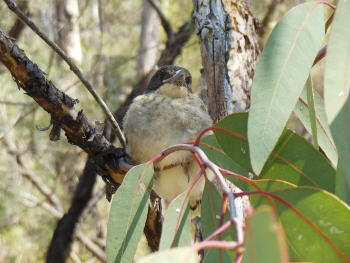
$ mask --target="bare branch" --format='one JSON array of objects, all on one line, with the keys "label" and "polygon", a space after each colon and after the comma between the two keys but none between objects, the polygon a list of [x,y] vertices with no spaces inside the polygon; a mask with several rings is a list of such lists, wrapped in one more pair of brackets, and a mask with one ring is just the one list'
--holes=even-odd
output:
[{"label": "bare branch", "polygon": [[50,244],[47,253],[46,262],[51,263],[58,263],[65,262],[70,252],[70,247],[73,240],[73,234],[75,231],[79,221],[80,216],[82,213],[88,202],[91,198],[94,184],[96,176],[93,167],[92,161],[89,157],[89,165],[86,166],[77,186],[77,190],[75,191],[71,206],[66,214],[58,221],[57,226],[55,230]]},{"label": "bare branch", "polygon": [[24,205],[32,207],[39,206],[43,208],[43,209],[47,211],[55,217],[58,218],[62,217],[63,213],[62,212],[57,210],[56,208],[49,204],[45,202],[40,200],[35,196],[34,195],[29,193],[23,192],[22,194],[24,198],[24,200],[23,198]]},{"label": "bare branch", "polygon": [[32,171],[22,164],[24,163],[18,158],[17,157],[17,161],[19,165],[19,170],[22,174],[24,176],[29,180],[30,180],[35,187],[39,190],[41,194],[43,194],[48,201],[54,206],[57,211],[61,213],[61,217],[62,216],[63,210],[62,206],[59,200],[56,195],[52,193],[51,189],[47,187],[41,179]]},{"label": "bare branch", "polygon": [[87,79],[82,73],[79,69],[74,63],[65,53],[62,49],[49,39],[43,31],[35,25],[35,23],[30,19],[19,9],[15,3],[9,0],[5,0],[10,10],[11,10],[16,14],[39,36],[58,54],[63,58],[70,67],[70,68],[82,82],[91,94],[95,99],[105,114],[112,125],[112,129],[116,134],[122,146],[122,147],[126,147],[126,144],[124,136],[119,126],[115,120],[112,114],[105,103],[95,90]]},{"label": "bare branch", "polygon": [[171,25],[162,12],[159,7],[155,4],[153,0],[148,0],[148,1],[153,8],[154,8],[158,15],[161,21],[161,23],[167,35],[168,40],[173,41],[174,37],[174,34],[172,30]]},{"label": "bare branch", "polygon": [[[77,239],[95,256],[103,262],[107,262],[107,260],[106,253],[97,245],[86,236],[84,235],[82,231],[78,230],[76,234]],[[28,193],[23,193],[25,205],[30,206],[39,206],[41,207],[57,218],[61,218],[63,215],[63,213],[57,210],[53,207],[45,202],[41,201],[33,195]]]},{"label": "bare branch", "polygon": [[[176,144],[178,145],[171,146],[162,151],[161,153],[152,160],[154,165],[156,165],[161,161],[167,156],[172,153],[176,151],[185,150],[197,155],[200,161],[205,167],[210,169],[214,174],[218,182],[220,187],[219,191],[222,193],[223,199],[228,199],[229,205],[230,214],[230,218],[231,222],[234,222],[236,228],[237,234],[237,242],[239,245],[243,243],[243,223],[238,219],[237,215],[237,211],[235,203],[235,198],[229,187],[227,185],[225,179],[221,173],[219,167],[211,161],[206,155],[200,148],[200,147],[187,144]],[[225,202],[225,200],[222,201]]]},{"label": "bare branch", "polygon": [[[14,38],[17,40],[25,27],[25,25],[22,21],[21,19],[17,18],[13,26],[9,32],[9,35]],[[30,15],[29,8],[29,0],[23,0],[19,2],[19,8],[28,16]]]},{"label": "bare branch", "polygon": [[[86,118],[82,112],[76,112],[73,106],[76,101],[73,100],[65,94],[56,89],[56,87],[44,77],[43,72],[33,63],[29,60],[26,56],[12,41],[1,28],[0,30],[0,59],[8,68],[18,85],[22,88],[47,111],[55,118],[60,120],[62,129],[66,132],[66,136],[71,143],[79,146],[91,156],[99,173],[106,182],[107,190],[107,197],[111,195],[122,181],[124,176],[131,166],[127,164],[124,156],[124,152],[120,149],[116,149],[100,134],[96,134],[94,127]],[[95,174],[94,168],[90,164],[85,167],[83,174],[80,178],[72,204],[66,215],[63,216],[58,223],[48,251],[47,262],[63,262],[69,253],[75,227],[86,204],[83,200],[89,201],[91,193],[87,188],[92,188]],[[160,66],[172,64],[175,59],[181,52],[185,44],[194,32],[193,28],[187,22],[177,30],[179,31],[175,34],[173,42],[168,40],[166,47],[157,63]],[[145,230],[146,236],[152,250],[158,250],[161,226],[161,211],[149,211],[153,216],[148,219]],[[126,101],[118,111],[116,115],[122,119],[129,105],[136,96],[143,93],[153,73],[152,71],[145,77],[139,81]],[[146,231],[147,225],[150,232]],[[43,95],[47,93],[46,97]],[[92,139],[90,142],[88,138]]]},{"label": "bare branch", "polygon": [[86,246],[87,249],[95,256],[100,260],[103,262],[107,262],[107,257],[104,251],[101,249],[92,241],[80,231],[78,231],[78,233],[76,235],[77,239]]},{"label": "bare branch", "polygon": [[106,193],[106,188],[104,187],[102,187],[89,201],[84,210],[81,216],[79,217],[83,218],[92,210],[101,199]]},{"label": "bare branch", "polygon": [[[50,114],[55,126],[64,130],[69,142],[78,146],[84,150],[96,163],[98,171],[102,177],[114,175],[118,169],[118,159],[125,155],[124,150],[116,148],[105,139],[100,133],[98,123],[91,124],[83,113],[75,110],[74,105],[78,102],[57,89],[51,82],[46,79],[43,72],[33,63],[28,58],[25,54],[12,40],[5,32],[4,30],[0,28],[0,61],[8,68],[19,88],[25,89],[27,95],[31,97],[43,108]],[[122,175],[125,172],[121,171]]]}]

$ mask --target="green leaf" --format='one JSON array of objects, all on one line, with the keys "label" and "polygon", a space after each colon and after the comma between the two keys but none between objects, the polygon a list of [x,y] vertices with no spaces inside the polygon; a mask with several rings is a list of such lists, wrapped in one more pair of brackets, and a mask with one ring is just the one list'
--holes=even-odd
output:
[{"label": "green leaf", "polygon": [[[207,179],[203,193],[202,199],[201,214],[201,220],[203,239],[205,239],[213,233],[218,229],[221,211],[222,203],[222,197],[214,186]],[[232,262],[235,258],[237,254],[233,251],[220,250],[216,248],[209,248],[205,250],[205,254],[206,262]],[[223,232],[221,236],[221,240],[230,241],[236,240],[236,231],[234,227],[232,227],[227,230]],[[225,213],[223,222],[227,222],[230,218],[230,213],[229,215],[228,209]],[[217,236],[212,240],[219,240]]]},{"label": "green leaf", "polygon": [[339,163],[337,167],[336,176],[336,181],[335,194],[342,200],[349,205],[350,205],[350,190],[349,186],[346,181],[346,180],[342,167],[343,166]]},{"label": "green leaf", "polygon": [[[267,179],[262,179],[260,180],[254,180],[254,182],[260,189],[256,188],[255,186],[251,185],[250,186],[251,191],[262,191],[271,192],[284,189],[296,187],[295,185],[288,183],[284,181]],[[263,203],[270,204],[271,206],[271,203],[266,202],[266,197],[261,195],[253,195],[251,196],[250,197],[251,203],[254,207],[258,207],[259,206]]]},{"label": "green leaf", "polygon": [[149,255],[136,262],[137,263],[156,263],[154,262],[169,263],[181,262],[192,263],[197,263],[198,261],[198,256],[197,251],[194,250],[190,247],[182,247],[178,248],[174,248],[169,250],[164,250]]},{"label": "green leaf", "polygon": [[[336,147],[334,142],[332,136],[326,115],[324,104],[324,102],[320,95],[314,90],[313,90],[315,106],[316,113],[316,117],[317,135],[319,144],[322,149],[326,155],[332,163],[335,168],[338,161],[338,155]],[[307,92],[305,87],[294,109],[295,114],[296,114],[304,126],[310,133],[312,132],[309,112],[307,100]]]},{"label": "green leaf", "polygon": [[333,21],[328,43],[325,70],[324,94],[325,100],[325,106],[333,137],[338,150],[340,161],[345,177],[345,181],[349,190],[350,187],[350,113],[349,91],[350,75],[350,57],[349,53],[350,41],[350,32],[347,27],[350,23],[350,1],[339,1],[338,4]]},{"label": "green leaf", "polygon": [[147,166],[143,164],[134,167],[128,172],[117,192],[115,194],[112,201],[108,224],[107,243],[107,252],[108,262],[132,262],[140,239],[144,228],[147,215],[149,198],[153,182],[153,166]]},{"label": "green leaf", "polygon": [[260,263],[258,262],[265,263],[267,262],[272,263],[288,262],[288,252],[286,243],[281,225],[277,222],[272,207],[264,206],[258,209],[252,215],[247,217],[246,222],[246,228],[244,242],[244,248],[245,248],[243,256],[242,263]]},{"label": "green leaf", "polygon": [[298,6],[292,9],[277,25],[274,29],[265,47],[257,66],[253,82],[248,134],[252,165],[256,175],[260,173],[266,161],[274,147],[295,105],[309,75],[309,72],[322,42],[324,35],[324,23],[323,10],[321,4],[314,8],[315,2],[309,2]]},{"label": "green leaf", "polygon": [[299,186],[301,185],[312,186],[326,190],[332,193],[335,193],[335,171],[324,156],[314,148],[303,138],[292,131],[285,129],[277,143],[271,155],[268,159],[262,171],[261,178],[278,179],[286,181]]},{"label": "green leaf", "polygon": [[236,113],[229,115],[222,119],[216,124],[213,126],[229,131],[230,134],[216,130],[213,131],[216,139],[220,146],[223,151],[236,163],[249,172],[252,172],[252,169],[250,161],[250,155],[247,136],[247,131],[248,113]]},{"label": "green leaf", "polygon": [[186,192],[180,195],[172,201],[166,212],[164,219],[160,244],[159,250],[168,249],[172,247],[187,246],[191,246],[191,222],[190,209],[188,201],[185,201]]},{"label": "green leaf", "polygon": [[[260,178],[271,179],[277,179],[289,182],[298,186],[303,185],[318,187],[334,193],[335,189],[335,171],[326,158],[306,141],[301,137],[292,131],[285,129],[263,168]],[[252,172],[249,156],[249,150],[247,138],[247,113],[238,113],[227,116],[214,126],[228,130],[230,134],[219,131],[214,131],[215,136],[223,151],[234,161],[242,167]]]},{"label": "green leaf", "polygon": [[[292,261],[323,262],[349,262],[350,254],[350,211],[349,207],[335,196],[325,191],[309,187],[299,187],[295,188],[288,188],[270,192],[285,201],[289,205],[270,197],[275,203],[280,222],[282,223],[287,239]],[[294,207],[295,211],[290,208]]]},{"label": "green leaf", "polygon": [[[244,176],[248,177],[248,172],[236,163],[230,158],[229,158],[221,148],[216,139],[214,135],[209,135],[202,139],[201,142],[200,147],[211,161],[217,165],[222,168]],[[243,191],[249,190],[249,185],[245,182],[241,180],[234,177],[228,176],[224,176],[237,187]]]},{"label": "green leaf", "polygon": [[309,76],[306,82],[306,85],[305,85],[307,93],[307,100],[309,112],[310,119],[311,133],[315,149],[319,150],[318,149],[319,147],[317,131],[315,107],[313,90],[312,86],[311,77]]}]

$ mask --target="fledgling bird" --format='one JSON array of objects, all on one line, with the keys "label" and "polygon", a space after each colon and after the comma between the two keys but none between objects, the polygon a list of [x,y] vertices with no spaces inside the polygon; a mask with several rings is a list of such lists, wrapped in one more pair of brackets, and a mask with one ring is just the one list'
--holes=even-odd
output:
[{"label": "fledgling bird", "polygon": [[[192,78],[190,72],[184,68],[170,65],[159,68],[152,78],[144,94],[135,98],[124,118],[123,124],[124,130],[127,140],[127,153],[133,159],[136,164],[145,163],[169,146],[195,140],[202,130],[212,125],[212,121],[203,102],[197,95],[192,93]],[[199,166],[191,153],[187,151],[177,151],[164,158],[155,168],[155,177],[153,189],[162,199],[163,205],[163,209],[166,209],[174,198],[188,189],[198,174],[200,170]],[[190,206],[193,211],[197,210],[202,194],[205,180],[203,175],[190,192]],[[199,215],[192,212],[192,217]]]}]

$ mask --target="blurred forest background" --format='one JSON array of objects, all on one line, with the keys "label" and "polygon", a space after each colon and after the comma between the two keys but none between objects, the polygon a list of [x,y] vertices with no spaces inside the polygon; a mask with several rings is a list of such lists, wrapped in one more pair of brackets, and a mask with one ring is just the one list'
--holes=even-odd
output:
[{"label": "blurred forest background", "polygon": [[[201,67],[200,44],[194,30],[190,30],[191,14],[193,9],[192,2],[188,0],[152,0],[158,7],[158,14],[148,0],[86,0],[82,1],[72,0],[32,0],[16,2],[39,27],[73,59],[81,70],[93,84],[113,113],[119,108],[138,81],[157,64],[160,55],[166,47],[169,36],[165,31],[159,18],[159,12],[166,18],[175,33],[184,25],[191,34],[190,38],[184,43],[182,53],[176,57],[174,64],[188,68],[193,76],[193,88],[198,91],[200,84],[200,71]],[[7,69],[0,63],[0,170],[2,175],[0,185],[0,262],[43,262],[57,222],[69,208],[79,179],[86,162],[87,155],[77,147],[70,145],[63,135],[60,141],[51,142],[48,137],[48,132],[39,132],[34,125],[47,126],[51,117],[31,99],[18,89]],[[10,11],[5,3],[0,2],[0,25],[15,38],[18,45],[39,68],[46,72],[48,78],[61,90],[81,102],[75,106],[77,110],[83,109],[88,119],[103,121],[105,118],[101,109],[62,59],[28,27],[19,25],[16,15]],[[94,188],[94,194],[77,227],[69,262],[105,262],[104,253],[109,206],[105,196],[104,183],[98,176]],[[252,0],[253,11],[262,23],[260,46],[261,50],[271,30],[284,14],[294,6],[306,1],[295,0],[291,1],[275,0]],[[139,258],[150,251],[144,241],[138,253]],[[315,76],[314,81],[320,92],[323,80]],[[322,68],[322,62],[313,69],[316,75]],[[298,130],[298,125],[293,126]]]}]

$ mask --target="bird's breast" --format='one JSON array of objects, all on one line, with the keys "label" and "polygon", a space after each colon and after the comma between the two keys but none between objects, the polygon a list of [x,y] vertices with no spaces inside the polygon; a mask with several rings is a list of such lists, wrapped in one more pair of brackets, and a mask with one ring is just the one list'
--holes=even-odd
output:
[{"label": "bird's breast", "polygon": [[[172,145],[195,140],[201,131],[212,124],[211,119],[205,109],[203,102],[195,95],[191,95],[184,98],[171,98],[157,94],[147,94],[136,98],[130,107],[124,119],[124,129],[128,142],[128,154],[138,163],[143,163],[148,161],[164,149]],[[181,151],[172,154],[163,160],[160,165],[165,166],[176,163],[180,163],[187,160],[190,152]]]}]

